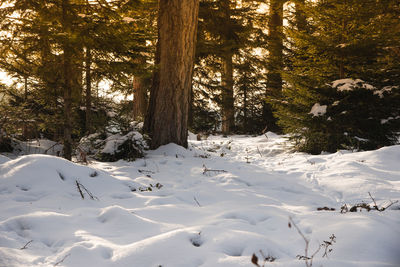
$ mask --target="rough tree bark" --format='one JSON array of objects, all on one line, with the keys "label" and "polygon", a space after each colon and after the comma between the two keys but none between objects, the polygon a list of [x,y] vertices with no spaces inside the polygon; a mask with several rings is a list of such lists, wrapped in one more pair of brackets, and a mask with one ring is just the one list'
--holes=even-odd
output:
[{"label": "rough tree bark", "polygon": [[[279,97],[282,90],[282,78],[281,73],[283,69],[283,5],[286,0],[270,0],[269,17],[268,25],[269,35],[268,50],[269,54],[267,60],[268,71],[267,76],[267,86],[266,93],[268,97]],[[280,131],[279,127],[276,124],[276,119],[273,115],[272,107],[268,104],[265,103],[263,113],[267,130],[272,131]]]},{"label": "rough tree bark", "polygon": [[151,145],[153,149],[172,142],[182,146],[187,147],[187,139],[188,131],[187,126],[190,91],[192,79],[197,25],[199,4],[199,0],[159,0],[158,28],[159,58],[158,70],[154,74],[153,88],[151,89],[150,103],[144,127],[152,138]]}]

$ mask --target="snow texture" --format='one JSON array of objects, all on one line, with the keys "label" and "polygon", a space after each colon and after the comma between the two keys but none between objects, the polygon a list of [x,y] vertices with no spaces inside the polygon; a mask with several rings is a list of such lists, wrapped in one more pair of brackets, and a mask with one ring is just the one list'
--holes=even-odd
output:
[{"label": "snow texture", "polygon": [[332,87],[337,89],[337,91],[352,91],[355,87],[360,86],[365,89],[370,90],[375,90],[375,87],[371,85],[364,82],[363,80],[359,79],[353,80],[355,79],[346,78],[348,79],[343,79],[337,80],[332,82]]},{"label": "snow texture", "polygon": [[[93,162],[88,166],[79,165],[56,157],[44,155],[27,155],[11,160],[0,156],[0,267],[35,266],[104,267],[116,266],[127,267],[224,267],[252,266],[251,255],[260,251],[276,258],[272,266],[306,266],[296,255],[304,255],[304,241],[294,228],[288,228],[289,215],[310,241],[311,252],[332,234],[338,237],[328,258],[323,258],[322,253],[316,254],[313,266],[336,267],[356,267],[400,266],[400,207],[398,203],[383,212],[374,211],[340,214],[340,205],[364,202],[373,204],[368,192],[374,196],[378,206],[387,205],[389,200],[400,200],[400,146],[385,147],[375,151],[352,153],[348,151],[312,156],[301,153],[289,153],[290,148],[283,137],[270,133],[257,137],[234,136],[227,138],[212,135],[206,140],[199,141],[191,134],[189,150],[170,143],[148,153],[145,158],[130,162],[120,161],[112,163]],[[318,207],[335,207],[336,211],[317,211]]]},{"label": "snow texture", "polygon": [[313,117],[316,116],[322,116],[326,114],[327,109],[327,105],[322,105],[322,107],[319,103],[315,103],[311,109],[312,110],[308,113],[313,115]]}]

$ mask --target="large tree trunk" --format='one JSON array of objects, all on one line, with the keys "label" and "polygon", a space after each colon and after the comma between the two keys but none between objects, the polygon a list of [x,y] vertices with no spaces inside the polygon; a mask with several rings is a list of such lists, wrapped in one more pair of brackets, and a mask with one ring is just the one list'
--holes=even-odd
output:
[{"label": "large tree trunk", "polygon": [[156,148],[160,146],[172,142],[187,147],[187,139],[188,131],[187,127],[189,100],[194,60],[197,22],[198,16],[199,0],[161,0],[159,3],[159,18],[158,22],[159,34],[159,67],[155,74],[155,85],[152,91],[147,120],[145,127],[148,131],[152,139],[151,147]]},{"label": "large tree trunk", "polygon": [[233,77],[233,57],[232,46],[233,41],[231,37],[230,30],[231,32],[230,25],[231,15],[230,0],[223,0],[221,4],[222,10],[224,15],[225,27],[225,32],[223,37],[224,47],[226,49],[222,58],[222,68],[223,66],[222,75],[222,130],[221,128],[223,134],[229,134],[233,130],[234,124],[234,97],[233,88],[234,84]]},{"label": "large tree trunk", "polygon": [[[72,84],[71,80],[72,72],[72,58],[73,52],[69,40],[65,39],[63,45],[63,71],[64,81],[63,83],[64,99],[64,152],[63,157],[68,160],[71,160],[72,154],[72,122],[71,118],[72,112]],[[69,0],[62,0],[62,18],[63,28],[64,32],[70,32],[71,29],[70,22],[68,13],[70,6]]]},{"label": "large tree trunk", "polygon": [[[268,24],[269,36],[268,49],[269,53],[267,61],[268,68],[267,79],[267,88],[266,93],[268,97],[278,97],[281,95],[282,87],[282,78],[281,73],[283,69],[283,8],[284,0],[271,0],[269,10],[269,19]],[[271,131],[279,131],[279,128],[276,124],[276,119],[273,115],[272,107],[268,104],[265,104],[263,114],[267,129]]]}]

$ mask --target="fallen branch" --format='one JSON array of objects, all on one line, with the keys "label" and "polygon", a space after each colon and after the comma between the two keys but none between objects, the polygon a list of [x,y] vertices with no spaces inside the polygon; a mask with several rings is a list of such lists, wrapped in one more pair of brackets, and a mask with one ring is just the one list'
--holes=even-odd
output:
[{"label": "fallen branch", "polygon": [[209,172],[224,173],[228,171],[216,169],[208,169],[203,163],[203,175],[207,174]]},{"label": "fallen branch", "polygon": [[322,207],[318,207],[317,210],[320,211],[335,211],[335,208],[330,208],[326,206]]},{"label": "fallen branch", "polygon": [[153,171],[140,169],[137,171],[140,173],[155,174],[155,172]]},{"label": "fallen branch", "polygon": [[28,245],[34,241],[32,240],[29,241],[22,247],[19,249],[22,250],[27,249]]},{"label": "fallen branch", "polygon": [[393,202],[393,201],[390,200],[390,203],[386,206],[378,207],[378,206],[375,200],[372,196],[370,192],[368,192],[368,193],[374,204],[372,207],[368,204],[363,202],[362,203],[358,203],[350,207],[350,209],[345,203],[341,208],[341,213],[354,212],[361,211],[364,209],[368,211],[368,212],[372,210],[376,210],[380,212],[382,212],[384,211],[394,204],[398,203],[398,200]]}]

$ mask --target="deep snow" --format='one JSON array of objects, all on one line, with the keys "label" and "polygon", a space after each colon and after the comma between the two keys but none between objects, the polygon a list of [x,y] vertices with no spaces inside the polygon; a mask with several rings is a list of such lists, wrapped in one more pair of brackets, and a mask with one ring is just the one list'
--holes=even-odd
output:
[{"label": "deep snow", "polygon": [[[260,251],[277,259],[266,266],[305,266],[304,261],[296,259],[296,255],[304,255],[304,241],[294,228],[288,228],[289,215],[310,241],[311,253],[333,233],[337,237],[328,258],[322,256],[323,250],[315,256],[313,266],[400,266],[400,207],[399,202],[383,212],[374,211],[340,214],[342,204],[373,203],[367,192],[375,198],[379,207],[400,199],[400,146],[385,147],[376,151],[354,153],[347,151],[315,156],[290,152],[282,137],[270,133],[257,137],[234,136],[227,138],[212,135],[206,140],[198,141],[192,136],[189,150],[171,144],[148,152],[145,158],[132,162],[121,161],[113,163],[92,162],[87,166],[78,165],[56,157],[43,155],[29,155],[12,160],[0,155],[0,266],[85,266],[174,267],[253,266],[250,261],[253,253],[260,257]],[[318,207],[333,207],[336,211],[317,211]],[[77,182],[85,198],[81,197]]]}]

